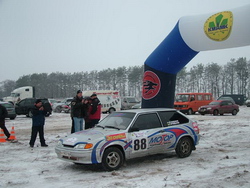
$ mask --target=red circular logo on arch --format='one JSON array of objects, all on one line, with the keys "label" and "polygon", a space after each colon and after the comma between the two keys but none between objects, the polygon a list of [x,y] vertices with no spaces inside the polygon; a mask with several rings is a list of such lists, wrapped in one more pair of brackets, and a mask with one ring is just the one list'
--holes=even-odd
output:
[{"label": "red circular logo on arch", "polygon": [[161,87],[161,83],[159,78],[154,72],[150,71],[146,71],[144,74],[143,80],[143,84],[142,95],[143,99],[148,100],[154,98],[158,93]]}]

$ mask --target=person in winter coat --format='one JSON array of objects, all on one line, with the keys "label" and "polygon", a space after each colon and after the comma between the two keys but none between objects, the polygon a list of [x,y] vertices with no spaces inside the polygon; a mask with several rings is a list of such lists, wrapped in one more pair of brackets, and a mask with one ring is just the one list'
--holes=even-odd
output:
[{"label": "person in winter coat", "polygon": [[45,143],[44,134],[45,116],[47,113],[47,111],[45,111],[43,106],[42,105],[42,101],[38,99],[39,100],[36,100],[34,107],[32,110],[32,129],[30,143],[29,141],[30,147],[34,147],[34,145],[37,135],[38,132],[39,134],[40,142],[42,147],[46,147],[49,146]]},{"label": "person in winter coat", "polygon": [[5,107],[1,105],[0,106],[0,128],[4,130],[3,131],[7,138],[5,139],[8,141],[12,141],[10,138],[9,140],[10,134],[5,125],[5,119],[8,115],[8,113]]},{"label": "person in winter coat", "polygon": [[[82,130],[85,129],[85,122],[84,118],[87,114],[87,105],[88,101],[83,98],[82,95],[82,91],[78,89],[76,97],[75,96],[71,103],[71,115],[73,119],[74,124],[74,132],[77,132]],[[73,131],[73,130],[71,131],[72,133]]]},{"label": "person in winter coat", "polygon": [[85,123],[85,129],[93,128],[92,127],[91,120],[89,118],[89,109],[91,104],[91,100],[92,101],[90,97],[87,97],[84,99],[88,101],[86,105],[87,105],[86,108],[86,116],[84,117]]},{"label": "person in winter coat", "polygon": [[89,109],[89,118],[91,122],[91,127],[93,127],[97,124],[98,124],[101,117],[101,104],[99,99],[98,99],[96,94],[94,93],[90,96],[92,100],[90,101],[92,101]]}]

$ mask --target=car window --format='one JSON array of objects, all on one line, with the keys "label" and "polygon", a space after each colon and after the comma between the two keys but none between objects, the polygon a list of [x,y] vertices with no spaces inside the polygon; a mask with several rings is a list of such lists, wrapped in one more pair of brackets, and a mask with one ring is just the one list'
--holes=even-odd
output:
[{"label": "car window", "polygon": [[223,106],[228,105],[227,101],[222,101],[221,104]]},{"label": "car window", "polygon": [[197,100],[201,101],[202,99],[203,101],[203,95],[197,95]]},{"label": "car window", "polygon": [[35,100],[29,99],[31,100],[26,100],[25,106],[26,105],[33,105],[35,102]]},{"label": "car window", "polygon": [[204,100],[211,100],[211,95],[204,95]]},{"label": "car window", "polygon": [[179,113],[175,111],[168,111],[164,112],[158,112],[159,115],[162,121],[164,127],[166,127],[174,125],[182,124],[187,123],[189,122],[188,118],[187,118]]},{"label": "car window", "polygon": [[112,113],[108,116],[106,117],[97,124],[104,127],[107,126],[112,126],[116,127],[120,129],[124,129],[125,130],[129,125],[133,119],[135,115],[135,113],[128,113],[118,112],[114,112]]},{"label": "car window", "polygon": [[141,130],[157,128],[162,127],[161,123],[156,113],[153,113],[149,114],[145,114],[139,115],[139,116],[136,120],[133,126],[133,128]]},{"label": "car window", "polygon": [[17,104],[20,106],[25,106],[26,101],[24,100],[21,101]]}]

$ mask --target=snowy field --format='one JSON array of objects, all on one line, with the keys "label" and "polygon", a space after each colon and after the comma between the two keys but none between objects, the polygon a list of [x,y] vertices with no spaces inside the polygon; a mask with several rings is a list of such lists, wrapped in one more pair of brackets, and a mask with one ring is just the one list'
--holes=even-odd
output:
[{"label": "snowy field", "polygon": [[196,151],[195,151],[187,158],[181,159],[176,157],[175,152],[171,152],[166,155],[157,155],[128,161],[120,170],[111,172],[106,172],[97,166],[83,165],[77,165],[59,160],[54,151],[54,147],[59,139],[69,134],[70,130],[71,122],[69,114],[61,113],[55,113],[50,117],[46,118],[45,133],[45,138],[49,148],[41,148],[38,137],[34,149],[29,147],[29,142],[31,130],[31,119],[24,116],[19,116],[14,120],[7,120],[6,125],[9,130],[14,126],[18,143],[0,143],[0,187],[27,188],[52,188],[85,187],[89,188],[138,187],[165,187],[206,188],[217,187],[226,188],[230,187],[235,188],[239,187],[250,188],[250,108],[242,106],[239,113],[235,116],[230,115],[218,116],[207,115],[203,116],[196,114],[188,117],[197,120],[200,129],[201,139]]}]

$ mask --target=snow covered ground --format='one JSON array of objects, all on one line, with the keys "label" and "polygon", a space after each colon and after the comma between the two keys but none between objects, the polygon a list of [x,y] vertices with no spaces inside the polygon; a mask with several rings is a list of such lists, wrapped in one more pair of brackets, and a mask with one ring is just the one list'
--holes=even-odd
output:
[{"label": "snow covered ground", "polygon": [[240,112],[235,116],[230,115],[218,116],[207,115],[203,116],[197,114],[188,116],[198,121],[201,137],[200,143],[195,151],[187,158],[181,159],[176,157],[175,152],[171,152],[166,155],[157,155],[128,161],[120,170],[111,172],[102,171],[99,167],[86,165],[77,165],[59,160],[54,152],[54,148],[59,138],[66,136],[70,131],[71,122],[69,114],[59,113],[55,113],[50,117],[46,118],[45,133],[46,142],[50,146],[47,148],[41,148],[38,138],[33,149],[29,147],[29,143],[31,128],[31,119],[24,116],[19,116],[14,120],[7,120],[6,124],[9,131],[13,125],[19,143],[0,143],[0,188],[11,187],[15,188],[26,187],[24,188],[57,187],[63,188],[74,187],[86,187],[90,188],[95,187],[109,188],[114,187],[184,187],[205,187],[209,188],[214,187],[230,187],[234,188],[239,187],[250,187],[250,115],[250,108],[241,105]]}]

